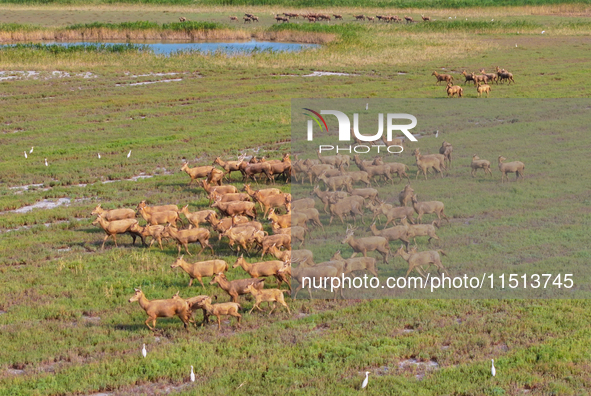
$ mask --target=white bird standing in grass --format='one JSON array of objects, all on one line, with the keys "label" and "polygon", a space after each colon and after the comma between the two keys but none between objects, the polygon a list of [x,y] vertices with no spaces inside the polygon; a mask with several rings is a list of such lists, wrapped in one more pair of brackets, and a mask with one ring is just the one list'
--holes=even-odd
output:
[{"label": "white bird standing in grass", "polygon": [[24,154],[25,158],[28,158],[26,151],[24,151]]},{"label": "white bird standing in grass", "polygon": [[368,370],[365,374],[365,378],[362,384],[361,389],[363,389],[367,387],[368,383],[368,376],[370,373]]},{"label": "white bird standing in grass", "polygon": [[127,155],[127,158],[130,158],[131,154],[131,150],[132,151],[131,149]]},{"label": "white bird standing in grass", "polygon": [[370,104],[366,103],[366,110],[368,110],[368,105]]},{"label": "white bird standing in grass", "polygon": [[435,136],[437,139],[439,131],[437,129]]},{"label": "white bird standing in grass", "polygon": [[541,34],[544,34],[545,32],[546,31],[542,31]]},{"label": "white bird standing in grass", "polygon": [[45,165],[47,168],[48,165],[47,158],[45,158]]},{"label": "white bird standing in grass", "polygon": [[34,147],[35,146],[32,146],[29,152],[29,153],[33,153]]},{"label": "white bird standing in grass", "polygon": [[100,153],[97,153],[98,157],[98,159],[101,159],[101,157]]},{"label": "white bird standing in grass", "polygon": [[492,363],[491,373],[494,378],[496,375],[496,370],[494,364],[494,359],[491,359]]},{"label": "white bird standing in grass", "polygon": [[145,359],[147,355],[147,351],[145,345],[146,344],[143,344],[142,353],[142,354]]},{"label": "white bird standing in grass", "polygon": [[195,375],[193,370],[193,366],[191,366],[191,372],[190,376],[191,382],[195,382]]}]

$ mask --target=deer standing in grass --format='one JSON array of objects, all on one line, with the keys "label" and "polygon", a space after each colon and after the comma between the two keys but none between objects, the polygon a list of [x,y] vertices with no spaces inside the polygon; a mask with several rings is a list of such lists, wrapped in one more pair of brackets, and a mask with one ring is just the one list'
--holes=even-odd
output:
[{"label": "deer standing in grass", "polygon": [[278,260],[260,262],[249,264],[244,258],[242,254],[237,260],[233,266],[233,268],[240,266],[253,278],[272,276],[276,277],[278,281],[278,287],[281,287],[282,279],[279,278],[281,277],[277,277],[277,271],[283,266],[283,262]]},{"label": "deer standing in grass", "polygon": [[96,220],[91,224],[95,225],[99,225],[104,230],[107,235],[104,237],[101,249],[104,249],[105,242],[111,236],[117,248],[116,234],[130,233],[133,239],[133,244],[135,244],[136,236],[140,236],[144,247],[145,245],[144,237],[140,234],[131,230],[131,227],[138,224],[137,220],[133,219],[117,220],[109,222],[103,219],[101,215],[98,215]]},{"label": "deer standing in grass", "polygon": [[218,208],[222,215],[231,216],[241,215],[249,217],[253,220],[255,220],[257,215],[255,204],[256,203],[244,201],[222,202],[221,199],[218,199],[210,206]]},{"label": "deer standing in grass", "polygon": [[435,76],[437,80],[436,83],[438,86],[441,81],[444,81],[448,83],[452,83],[453,81],[453,76],[452,76],[448,74],[439,74],[438,72],[434,71],[431,76]]},{"label": "deer standing in grass", "polygon": [[428,265],[432,264],[436,266],[439,274],[447,274],[446,270],[443,266],[439,254],[446,256],[446,254],[443,250],[418,252],[414,248],[407,253],[402,245],[394,254],[394,256],[400,256],[408,262],[409,268],[406,274],[406,279],[414,268],[423,278],[427,279],[427,276],[425,275],[423,265]]},{"label": "deer standing in grass", "polygon": [[212,165],[218,164],[219,165],[226,171],[226,173],[225,177],[229,180],[231,176],[231,172],[237,171],[240,172],[240,168],[246,156],[244,153],[243,155],[239,156],[237,161],[224,161],[219,157],[217,157],[214,161]]},{"label": "deer standing in grass", "polygon": [[133,232],[144,237],[150,236],[152,239],[149,248],[151,248],[154,242],[157,241],[159,245],[161,250],[163,250],[162,243],[162,239],[165,238],[164,230],[164,226],[160,225],[147,225],[144,227],[142,227],[137,223],[132,225],[130,228],[131,232]]},{"label": "deer standing in grass", "polygon": [[230,281],[229,282],[224,273],[216,273],[213,277],[209,285],[218,284],[231,298],[232,302],[238,303],[240,295],[248,294],[248,291],[246,291],[246,286],[252,285],[259,290],[263,289],[264,285],[264,279],[260,278],[247,278]]},{"label": "deer standing in grass", "polygon": [[516,182],[521,175],[522,180],[525,166],[523,162],[517,161],[506,163],[502,162],[507,159],[502,156],[498,156],[498,167],[502,175],[502,182],[504,182],[505,177],[509,182],[508,178],[507,173],[516,173]]},{"label": "deer standing in grass", "polygon": [[515,83],[514,79],[513,78],[513,74],[509,72],[504,69],[500,69],[498,66],[496,67],[498,79],[499,81],[504,83],[505,79],[510,84],[511,82]]},{"label": "deer standing in grass", "polygon": [[374,236],[354,239],[354,234],[355,228],[348,225],[346,236],[341,242],[343,244],[349,244],[354,251],[350,258],[354,258],[358,253],[362,253],[364,257],[367,257],[367,251],[377,251],[383,256],[384,263],[388,263],[388,257],[390,253],[390,248],[387,240],[383,237]]},{"label": "deer standing in grass", "polygon": [[389,242],[393,241],[398,240],[402,241],[408,247],[409,243],[409,239],[407,233],[407,227],[404,225],[396,226],[389,228],[385,228],[382,230],[378,230],[374,221],[369,229],[374,236],[380,236],[386,238]]},{"label": "deer standing in grass", "polygon": [[451,168],[453,159],[452,152],[453,154],[453,146],[449,143],[445,141],[444,141],[441,146],[439,150],[439,154],[444,156],[444,160],[445,162],[446,168]]},{"label": "deer standing in grass", "polygon": [[329,198],[329,208],[331,216],[330,218],[329,225],[331,225],[334,217],[338,216],[342,224],[344,224],[344,217],[347,216],[352,215],[355,225],[356,221],[357,215],[360,215],[362,223],[365,224],[363,217],[363,212],[364,210],[363,205],[364,199],[359,196],[352,196],[341,199],[338,199],[338,196],[334,195]]},{"label": "deer standing in grass", "polygon": [[188,287],[191,287],[194,279],[197,279],[200,283],[203,288],[204,286],[202,277],[210,277],[217,273],[228,271],[228,264],[223,260],[213,260],[191,263],[186,262],[183,258],[184,256],[181,257],[177,258],[171,266],[172,269],[179,267],[185,271],[190,277],[190,281]]},{"label": "deer standing in grass", "polygon": [[218,330],[221,330],[221,316],[232,316],[237,318],[237,327],[240,328],[241,317],[242,317],[238,311],[241,307],[241,305],[237,303],[231,302],[211,304],[211,299],[208,295],[206,297],[196,302],[196,306],[200,308],[205,309],[210,316],[216,316],[218,324]]},{"label": "deer standing in grass", "polygon": [[[463,88],[459,86],[454,86],[451,82],[447,84],[446,89],[446,90],[448,97],[455,97],[456,93],[460,99],[463,95]],[[474,75],[472,75],[473,80],[474,79]]]},{"label": "deer standing in grass", "polygon": [[431,167],[435,170],[440,173],[441,178],[443,178],[443,169],[440,160],[436,158],[424,156],[419,153],[418,148],[415,152],[415,156],[417,168],[417,173],[415,179],[418,179],[418,177],[421,172],[424,174],[425,180],[427,180],[427,172]]},{"label": "deer standing in grass", "polygon": [[478,169],[483,169],[486,177],[486,174],[490,174],[491,178],[493,176],[490,167],[491,166],[490,161],[480,159],[475,153],[472,158],[471,167],[471,173],[472,177],[475,177],[475,175]]},{"label": "deer standing in grass", "polygon": [[124,208],[120,209],[106,210],[102,208],[100,202],[91,213],[91,215],[101,215],[105,220],[109,221],[129,219],[135,219],[136,215],[135,211],[132,209],[126,209]]},{"label": "deer standing in grass", "polygon": [[193,181],[203,177],[207,177],[211,171],[215,167],[211,166],[202,166],[191,168],[189,168],[187,163],[184,163],[180,170],[185,172],[189,175],[191,179],[189,183],[189,187],[193,182]]},{"label": "deer standing in grass", "polygon": [[376,264],[376,259],[372,257],[358,257],[346,259],[342,258],[339,249],[331,258],[331,260],[337,260],[344,261],[345,263],[344,273],[347,274],[356,271],[368,271],[376,277],[378,276]]},{"label": "deer standing in grass", "polygon": [[418,199],[416,195],[413,195],[412,198],[413,207],[418,215],[417,219],[417,223],[420,223],[421,219],[424,214],[436,214],[438,218],[438,227],[441,223],[441,217],[445,218],[449,224],[449,220],[444,211],[444,204],[439,201],[430,201],[418,202]]},{"label": "deer standing in grass", "polygon": [[[145,310],[149,318],[144,322],[150,330],[154,331],[157,318],[160,317],[168,318],[169,317],[178,316],[183,322],[185,329],[188,330],[190,315],[188,307],[185,301],[181,299],[151,300],[148,300],[141,289],[135,289],[135,294],[129,300],[129,302],[133,302],[138,301],[139,305]],[[148,323],[152,320],[152,326]]]},{"label": "deer standing in grass", "polygon": [[414,189],[409,185],[411,184],[407,184],[404,188],[399,194],[399,201],[401,206],[407,206],[407,202],[411,202],[412,198],[412,195],[414,195]]},{"label": "deer standing in grass", "polygon": [[406,236],[408,240],[413,239],[414,243],[416,243],[416,236],[429,236],[428,242],[431,243],[431,239],[439,240],[440,238],[436,235],[436,231],[437,221],[434,221],[430,224],[422,224],[410,225],[405,217],[401,221],[403,226],[406,227]]},{"label": "deer standing in grass", "polygon": [[246,287],[246,290],[254,296],[256,300],[254,305],[249,312],[250,315],[255,308],[262,312],[265,311],[260,308],[260,302],[268,302],[270,306],[272,302],[272,308],[268,315],[270,316],[276,308],[276,302],[278,302],[286,308],[289,314],[291,314],[289,307],[285,302],[284,297],[284,293],[289,290],[270,289],[266,289],[258,290],[251,284]]},{"label": "deer standing in grass", "polygon": [[201,251],[197,254],[200,255],[207,246],[211,249],[211,254],[214,255],[214,251],[211,245],[209,244],[210,232],[209,230],[201,228],[196,228],[183,230],[179,230],[175,227],[169,223],[165,228],[165,232],[167,232],[171,237],[177,241],[178,251],[178,255],[180,255],[182,245],[185,249],[186,253],[190,256],[192,255],[188,250],[188,243],[199,242],[201,246]]}]

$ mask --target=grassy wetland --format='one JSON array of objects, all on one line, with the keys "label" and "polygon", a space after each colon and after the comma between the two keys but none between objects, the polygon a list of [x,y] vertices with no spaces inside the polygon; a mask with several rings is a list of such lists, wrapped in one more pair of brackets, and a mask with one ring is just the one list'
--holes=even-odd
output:
[{"label": "grassy wetland", "polygon": [[[291,98],[446,98],[445,86],[437,86],[431,72],[451,73],[464,90],[464,98],[453,101],[477,112],[495,98],[588,98],[591,63],[589,8],[586,4],[546,4],[523,7],[426,8],[433,4],[422,1],[420,9],[404,9],[312,6],[301,10],[343,14],[345,22],[273,24],[273,14],[297,10],[280,5],[229,6],[43,5],[2,4],[0,16],[1,44],[46,43],[0,48],[0,372],[0,395],[141,394],[352,394],[360,385],[365,371],[371,371],[368,395],[583,395],[590,389],[590,304],[585,300],[290,300],[291,315],[279,308],[270,318],[261,313],[243,314],[242,329],[223,321],[221,334],[213,324],[185,332],[178,318],[158,319],[156,334],[143,325],[147,315],[136,303],[127,303],[138,285],[150,299],[207,294],[230,300],[215,284],[188,288],[188,274],[170,267],[178,253],[170,242],[163,250],[132,246],[128,235],[118,237],[119,249],[110,241],[100,250],[104,232],[91,224],[90,211],[100,202],[104,208],[134,207],[143,199],[154,205],[174,203],[197,210],[209,205],[205,194],[179,169],[185,160],[192,166],[211,164],[216,156],[233,160],[242,152],[277,159],[291,150]],[[470,260],[534,267],[544,259],[562,271],[583,271],[591,254],[587,242],[590,217],[589,186],[584,183],[590,140],[583,118],[574,120],[575,129],[563,133],[549,110],[539,120],[548,120],[538,136],[524,136],[507,124],[470,134],[444,131],[443,138],[454,144],[455,166],[447,178],[412,181],[421,196],[444,201],[452,224],[441,227],[441,248],[454,253],[443,262],[456,272]],[[322,43],[321,48],[300,53],[259,52],[244,56],[186,53],[163,56],[123,46],[114,51],[85,49],[59,50],[48,42],[80,39],[82,35],[103,40],[252,39]],[[490,99],[476,99],[476,88],[463,84],[462,70],[493,72],[496,65],[513,72],[517,84],[492,85]],[[430,24],[385,24],[353,21],[353,13],[411,15],[418,21],[421,13],[437,19]],[[525,181],[501,185],[495,156],[526,162]],[[494,178],[470,178],[470,158],[477,151],[492,163]],[[22,213],[14,211],[27,205],[68,198],[64,205]],[[236,259],[227,244],[211,238],[216,253],[232,265]],[[261,16],[260,24],[229,23],[229,15],[242,16],[246,11]],[[403,276],[408,265],[399,257],[379,269]],[[421,149],[434,153],[441,144],[425,129]],[[227,272],[229,280],[248,277],[239,267]],[[415,171],[414,158],[407,153],[399,160]],[[315,72],[337,72],[349,75],[308,77]],[[194,29],[178,24],[179,16],[187,16]],[[497,377],[490,377],[490,359],[495,359]],[[189,365],[195,367],[196,383],[189,382]],[[143,342],[149,351],[146,360],[140,356]],[[254,302],[242,299],[243,307],[250,310]],[[231,183],[241,188],[236,174]]]}]

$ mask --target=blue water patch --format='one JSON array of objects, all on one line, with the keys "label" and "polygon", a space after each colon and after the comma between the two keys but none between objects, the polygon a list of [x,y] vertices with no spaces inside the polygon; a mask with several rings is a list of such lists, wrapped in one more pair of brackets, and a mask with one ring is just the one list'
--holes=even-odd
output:
[{"label": "blue water patch", "polygon": [[213,53],[220,52],[228,54],[233,54],[259,52],[267,51],[276,52],[297,52],[306,49],[319,47],[319,45],[313,44],[286,43],[276,42],[264,42],[252,40],[248,42],[207,42],[185,43],[167,43],[147,44],[155,53],[168,55],[175,52],[198,51],[205,53]]},{"label": "blue water patch", "polygon": [[[189,52],[196,52],[212,54],[217,53],[236,55],[250,54],[260,52],[297,52],[305,49],[318,48],[319,44],[311,44],[289,43],[262,41],[253,40],[242,42],[161,42],[157,43],[151,42],[124,43],[120,42],[48,42],[33,44],[19,45],[33,48],[50,47],[60,46],[65,48],[70,47],[88,47],[88,50],[104,49],[109,50],[104,47],[118,47],[125,46],[129,50],[147,50],[157,54],[169,55],[178,53]],[[9,44],[0,46],[0,47],[17,46]]]}]

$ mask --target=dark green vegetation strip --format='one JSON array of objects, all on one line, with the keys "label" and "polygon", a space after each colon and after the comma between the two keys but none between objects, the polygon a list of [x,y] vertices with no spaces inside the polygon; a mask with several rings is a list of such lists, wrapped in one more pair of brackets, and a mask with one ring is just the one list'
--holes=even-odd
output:
[{"label": "dark green vegetation strip", "polygon": [[39,26],[31,24],[6,23],[0,23],[0,31],[3,32],[27,32],[39,30],[40,28]]},{"label": "dark green vegetation strip", "polygon": [[362,31],[366,32],[370,30],[370,27],[359,24],[352,23],[327,25],[328,24],[313,24],[305,23],[301,24],[291,23],[289,24],[280,24],[274,25],[268,28],[269,31],[298,31],[314,33],[349,34],[353,32],[358,32]]},{"label": "dark green vegetation strip", "polygon": [[108,23],[99,22],[69,25],[64,29],[71,30],[98,29],[101,28],[116,30],[142,30],[149,29],[166,30],[179,31],[202,30],[209,30],[218,29],[223,27],[221,24],[213,22],[192,21],[167,23],[159,24],[155,22],[145,21],[138,21],[134,22]]},{"label": "dark green vegetation strip", "polygon": [[[161,24],[149,21],[137,21],[133,22],[109,23],[99,22],[76,24],[66,26],[61,29],[68,30],[103,29],[116,30],[145,30],[149,29],[160,30],[185,31],[196,30],[212,30],[224,27],[222,24],[214,22],[194,21],[166,23]],[[0,32],[25,32],[43,29],[41,26],[30,24],[4,23],[0,23]]]},{"label": "dark green vegetation strip", "polygon": [[54,55],[59,54],[66,54],[78,52],[118,53],[131,52],[129,51],[144,52],[151,52],[150,48],[144,45],[132,44],[128,43],[124,44],[102,44],[96,43],[64,45],[54,44],[26,43],[28,44],[17,44],[0,46],[0,52],[13,51],[43,51]]},{"label": "dark green vegetation strip", "polygon": [[411,31],[436,32],[455,31],[473,31],[478,32],[492,30],[527,29],[531,29],[542,26],[541,24],[535,22],[523,20],[501,21],[478,21],[452,20],[447,20],[442,20],[432,21],[429,23],[417,23],[408,25],[404,25],[399,28],[404,29],[408,29]]}]

